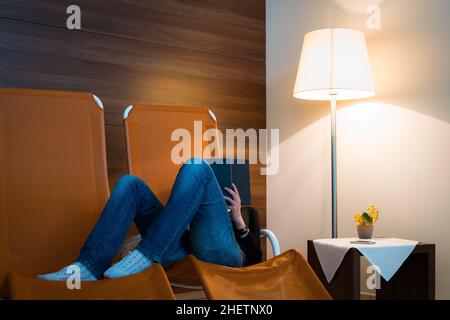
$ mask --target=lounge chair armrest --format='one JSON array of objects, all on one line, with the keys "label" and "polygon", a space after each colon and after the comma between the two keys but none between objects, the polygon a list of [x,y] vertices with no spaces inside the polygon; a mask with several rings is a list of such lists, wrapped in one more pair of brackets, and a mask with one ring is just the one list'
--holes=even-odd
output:
[{"label": "lounge chair armrest", "polygon": [[260,232],[260,236],[266,236],[269,240],[271,244],[273,253],[273,256],[278,256],[280,253],[280,247],[279,242],[276,236],[271,230],[265,229],[261,229]]}]

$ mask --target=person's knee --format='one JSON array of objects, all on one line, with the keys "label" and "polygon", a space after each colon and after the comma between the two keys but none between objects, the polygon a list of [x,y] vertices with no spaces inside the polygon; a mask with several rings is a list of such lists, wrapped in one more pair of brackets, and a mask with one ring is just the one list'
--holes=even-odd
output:
[{"label": "person's knee", "polygon": [[187,165],[191,164],[202,165],[209,165],[207,161],[201,158],[197,157],[193,157],[189,159],[184,163]]},{"label": "person's knee", "polygon": [[141,179],[135,176],[131,175],[123,175],[119,180],[116,187],[121,187],[130,188],[140,184],[142,181]]},{"label": "person's knee", "polygon": [[191,158],[183,164],[182,169],[185,171],[189,171],[190,174],[200,174],[209,175],[212,171],[211,167],[210,167],[209,163],[201,158]]},{"label": "person's knee", "polygon": [[209,170],[210,166],[208,162],[205,160],[201,158],[197,158],[193,157],[195,158],[191,158],[185,162],[183,166],[187,166],[193,169],[202,170]]}]

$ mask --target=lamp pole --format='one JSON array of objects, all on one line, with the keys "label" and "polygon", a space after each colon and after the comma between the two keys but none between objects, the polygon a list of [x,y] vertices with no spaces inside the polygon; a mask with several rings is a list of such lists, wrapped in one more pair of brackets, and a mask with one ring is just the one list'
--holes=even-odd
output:
[{"label": "lamp pole", "polygon": [[337,95],[335,94],[330,94],[331,100],[331,167],[332,189],[332,238],[338,238],[337,221],[337,176],[336,153],[336,117]]}]

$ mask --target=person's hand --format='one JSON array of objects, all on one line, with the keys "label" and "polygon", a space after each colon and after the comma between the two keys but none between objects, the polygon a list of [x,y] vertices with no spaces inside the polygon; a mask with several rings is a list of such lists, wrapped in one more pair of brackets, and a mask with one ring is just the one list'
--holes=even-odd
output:
[{"label": "person's hand", "polygon": [[231,219],[236,228],[236,229],[241,230],[245,227],[245,223],[241,215],[241,201],[239,193],[234,183],[232,185],[232,189],[225,187],[225,190],[229,193],[231,197],[225,196],[224,197],[226,201],[227,201],[229,205],[228,207],[230,214]]}]

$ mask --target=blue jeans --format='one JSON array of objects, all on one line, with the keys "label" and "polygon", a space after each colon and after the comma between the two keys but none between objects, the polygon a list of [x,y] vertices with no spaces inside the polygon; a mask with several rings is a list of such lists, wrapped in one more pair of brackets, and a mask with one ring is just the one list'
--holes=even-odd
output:
[{"label": "blue jeans", "polygon": [[118,182],[99,219],[86,241],[77,260],[82,263],[99,279],[110,265],[124,241],[131,226],[134,221],[142,237],[137,249],[148,258],[165,266],[177,261],[189,254],[194,254],[199,260],[229,266],[242,266],[244,262],[244,256],[235,238],[232,225],[222,193],[211,168],[205,161],[199,159],[195,161],[189,161],[181,167],[174,184],[166,207],[163,206],[145,182],[134,176],[124,176]]}]

